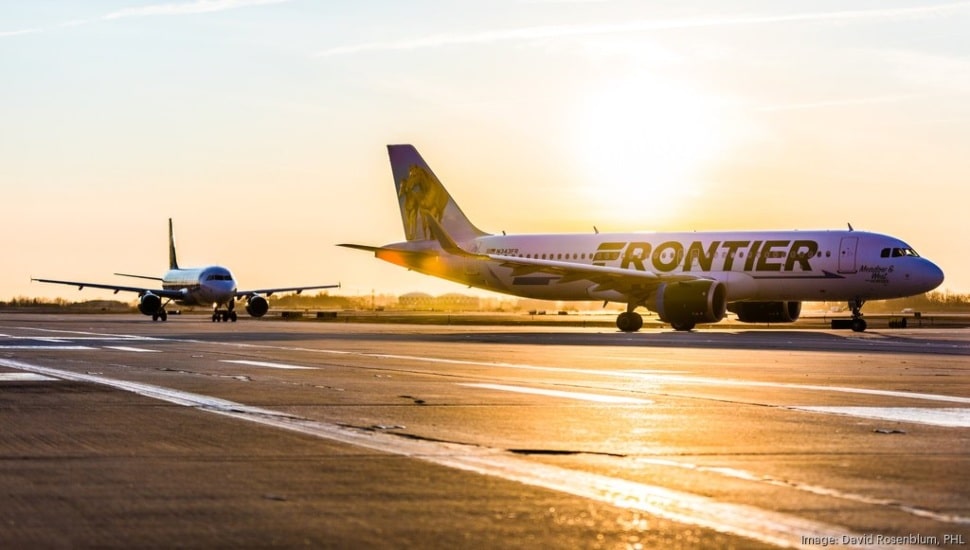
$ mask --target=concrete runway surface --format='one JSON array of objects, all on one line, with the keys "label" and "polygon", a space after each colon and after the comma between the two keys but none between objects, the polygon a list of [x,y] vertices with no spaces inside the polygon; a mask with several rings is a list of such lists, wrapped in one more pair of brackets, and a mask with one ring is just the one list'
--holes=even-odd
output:
[{"label": "concrete runway surface", "polygon": [[734,329],[679,333],[664,329],[625,334],[604,328],[381,325],[250,320],[228,325],[188,314],[159,324],[141,316],[0,314],[0,548],[215,547],[621,548],[932,547],[970,545],[970,329],[917,329],[856,333],[824,330]]}]

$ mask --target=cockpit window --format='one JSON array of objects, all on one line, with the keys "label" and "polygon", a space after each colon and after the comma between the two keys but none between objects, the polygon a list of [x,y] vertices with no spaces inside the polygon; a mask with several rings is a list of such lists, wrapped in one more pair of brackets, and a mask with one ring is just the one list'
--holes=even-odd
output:
[{"label": "cockpit window", "polygon": [[881,257],[885,258],[892,257],[894,258],[899,257],[919,257],[915,250],[908,248],[884,248],[881,252]]},{"label": "cockpit window", "polygon": [[212,275],[208,275],[206,279],[208,281],[212,281],[216,280],[223,281],[231,281],[232,277],[229,275],[214,274]]}]

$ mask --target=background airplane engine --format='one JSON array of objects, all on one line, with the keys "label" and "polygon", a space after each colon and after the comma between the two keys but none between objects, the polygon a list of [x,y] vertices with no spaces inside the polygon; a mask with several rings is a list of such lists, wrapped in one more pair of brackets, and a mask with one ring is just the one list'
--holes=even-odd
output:
[{"label": "background airplane engine", "polygon": [[148,316],[155,315],[161,310],[162,302],[160,297],[147,291],[139,300],[138,308],[141,313]]},{"label": "background airplane engine", "polygon": [[748,323],[765,323],[769,322],[788,323],[796,321],[799,317],[802,303],[798,301],[779,301],[775,302],[739,302],[731,304],[729,310],[737,314],[740,321]]},{"label": "background airplane engine", "polygon": [[720,321],[724,317],[726,310],[726,289],[724,283],[707,279],[662,284],[656,294],[655,310],[662,321],[669,323],[676,328],[683,327],[692,327],[697,323],[711,323]]},{"label": "background airplane engine", "polygon": [[262,296],[258,295],[254,295],[248,299],[245,307],[246,311],[250,316],[258,318],[264,316],[267,312],[269,308],[268,300]]}]

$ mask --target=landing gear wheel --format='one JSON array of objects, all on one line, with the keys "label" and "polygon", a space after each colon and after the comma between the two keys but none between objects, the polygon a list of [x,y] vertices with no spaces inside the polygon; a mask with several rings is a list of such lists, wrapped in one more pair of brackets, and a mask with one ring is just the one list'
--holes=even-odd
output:
[{"label": "landing gear wheel", "polygon": [[162,310],[158,315],[160,320],[163,322],[167,321],[168,316],[166,311]]},{"label": "landing gear wheel", "polygon": [[213,313],[211,320],[213,322],[218,322],[220,319],[220,315],[217,313]]},{"label": "landing gear wheel", "polygon": [[852,320],[852,325],[851,327],[854,332],[860,332],[860,333],[865,331],[867,327],[867,323],[864,319],[860,318],[856,318]]},{"label": "landing gear wheel", "polygon": [[623,332],[635,332],[641,329],[643,324],[643,319],[637,312],[627,311],[619,314],[616,320],[616,325],[619,330]]},{"label": "landing gear wheel", "polygon": [[238,318],[238,316],[235,311],[231,311],[229,314],[229,320],[232,322],[237,322]]},{"label": "landing gear wheel", "polygon": [[692,321],[684,321],[682,322],[671,322],[672,328],[677,331],[691,331],[697,325]]}]

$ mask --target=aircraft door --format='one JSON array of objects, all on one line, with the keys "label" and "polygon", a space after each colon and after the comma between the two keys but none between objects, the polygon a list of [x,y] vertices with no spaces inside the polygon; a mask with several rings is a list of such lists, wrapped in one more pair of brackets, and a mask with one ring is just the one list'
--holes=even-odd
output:
[{"label": "aircraft door", "polygon": [[839,258],[839,264],[838,271],[841,273],[857,273],[856,260],[856,253],[858,241],[858,237],[845,237],[841,239]]}]

